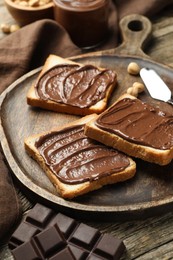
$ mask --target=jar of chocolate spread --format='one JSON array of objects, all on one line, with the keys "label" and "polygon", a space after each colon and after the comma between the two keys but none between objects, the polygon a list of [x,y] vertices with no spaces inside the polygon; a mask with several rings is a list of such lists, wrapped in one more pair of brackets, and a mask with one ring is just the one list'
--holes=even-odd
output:
[{"label": "jar of chocolate spread", "polygon": [[82,48],[90,48],[96,46],[105,40],[108,33],[108,20],[109,0],[54,0],[54,14],[55,20],[65,28],[69,34],[73,42],[78,46]]}]

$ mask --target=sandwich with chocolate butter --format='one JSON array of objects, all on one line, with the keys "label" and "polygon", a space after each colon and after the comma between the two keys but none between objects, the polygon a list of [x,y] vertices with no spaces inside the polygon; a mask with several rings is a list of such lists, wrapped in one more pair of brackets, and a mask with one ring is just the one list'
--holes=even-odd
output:
[{"label": "sandwich with chocolate butter", "polygon": [[124,181],[133,177],[136,171],[136,164],[131,158],[120,152],[95,141],[87,137],[84,133],[84,125],[95,117],[96,113],[92,115],[88,115],[61,128],[56,129],[49,132],[31,136],[25,139],[25,148],[29,155],[35,159],[42,168],[56,188],[61,197],[70,199],[100,188],[105,185]]},{"label": "sandwich with chocolate butter", "polygon": [[133,96],[126,94],[124,94],[110,107],[105,111],[99,115],[97,115],[92,121],[87,123],[85,127],[85,133],[87,136],[104,144],[119,150],[130,156],[137,157],[149,162],[161,165],[166,165],[170,163],[173,158],[173,115],[154,107],[147,103],[141,101]]},{"label": "sandwich with chocolate butter", "polygon": [[77,63],[72,61],[68,59],[64,59],[58,56],[50,55],[47,59],[36,81],[32,86],[27,94],[27,101],[28,105],[58,112],[80,115],[86,115],[94,113],[101,113],[106,109],[109,98],[117,82],[117,75],[115,71],[109,69],[101,68],[88,64],[86,65]]}]

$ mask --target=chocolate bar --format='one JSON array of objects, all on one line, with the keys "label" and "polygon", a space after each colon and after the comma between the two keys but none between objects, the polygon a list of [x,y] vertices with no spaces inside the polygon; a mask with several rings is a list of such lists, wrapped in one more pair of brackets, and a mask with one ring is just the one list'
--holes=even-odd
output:
[{"label": "chocolate bar", "polygon": [[29,242],[24,243],[12,251],[13,255],[17,260],[21,259],[29,260],[44,259],[57,260],[55,259],[66,260],[75,260],[75,258],[73,254],[68,246],[67,242],[62,235],[57,225],[50,227],[34,236]]},{"label": "chocolate bar", "polygon": [[58,213],[43,205],[38,203],[27,213],[24,219],[12,235],[8,244],[14,257],[18,260],[23,259],[27,260],[40,259],[49,259],[53,260],[57,259],[62,260],[70,260],[72,259],[81,260],[85,259],[90,260],[104,260],[108,260],[119,259],[122,255],[125,249],[123,241],[109,234],[103,234],[97,229],[79,222],[72,218],[60,213]]}]

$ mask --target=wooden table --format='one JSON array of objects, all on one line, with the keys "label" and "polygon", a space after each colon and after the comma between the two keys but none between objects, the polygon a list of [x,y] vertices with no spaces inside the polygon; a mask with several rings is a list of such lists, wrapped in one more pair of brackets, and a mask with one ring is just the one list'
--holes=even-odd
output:
[{"label": "wooden table", "polygon": [[[104,232],[110,232],[111,234],[123,239],[127,249],[127,251],[121,259],[137,259],[144,260],[155,259],[159,260],[168,259],[173,259],[173,212],[168,212],[159,216],[151,217],[146,219],[140,220],[123,221],[101,222],[85,222],[97,228]],[[153,24],[153,30],[152,37],[150,44],[145,52],[153,59],[171,66],[173,66],[173,15],[164,12],[161,17],[157,17],[152,20]],[[2,0],[0,0],[0,23],[7,23],[11,24],[15,22],[7,11],[4,5]],[[8,249],[7,245],[1,245],[0,250],[0,259],[13,259],[12,255]],[[18,191],[19,198],[20,198],[23,206],[24,212],[32,206],[32,205],[22,193]],[[0,31],[0,39],[7,36]]]}]

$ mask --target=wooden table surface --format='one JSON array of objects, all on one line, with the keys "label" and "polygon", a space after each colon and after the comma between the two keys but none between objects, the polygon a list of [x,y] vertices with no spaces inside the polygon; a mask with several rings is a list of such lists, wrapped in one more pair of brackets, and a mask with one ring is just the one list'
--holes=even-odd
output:
[{"label": "wooden table surface", "polygon": [[[85,222],[95,227],[104,232],[109,232],[113,235],[123,239],[126,246],[127,250],[122,259],[137,259],[144,260],[155,259],[159,260],[173,259],[173,212],[167,212],[167,213],[145,219],[138,220],[103,222]],[[153,28],[152,37],[150,44],[145,52],[153,59],[159,62],[164,63],[173,67],[173,13],[163,12],[160,17],[153,18]],[[2,0],[0,0],[0,24],[3,23],[13,24],[14,21],[6,9]],[[0,245],[0,259],[14,259],[8,249],[7,245]],[[22,193],[18,190],[18,194],[23,206],[23,210],[25,211],[31,207],[32,205]],[[8,36],[1,31],[0,31],[0,39]]]}]

